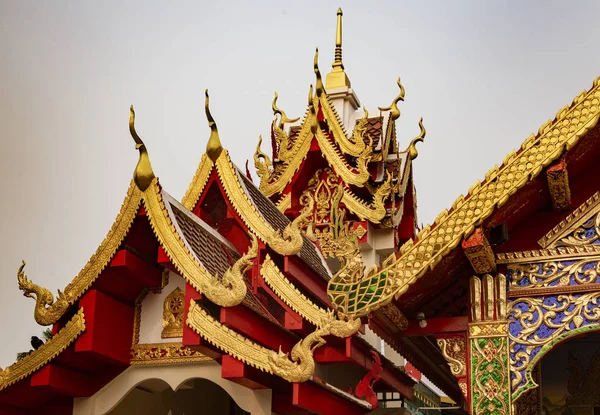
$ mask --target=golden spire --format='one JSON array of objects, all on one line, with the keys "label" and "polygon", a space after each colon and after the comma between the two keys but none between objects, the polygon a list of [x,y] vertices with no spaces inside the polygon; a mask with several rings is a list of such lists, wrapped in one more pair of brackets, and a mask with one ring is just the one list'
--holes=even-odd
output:
[{"label": "golden spire", "polygon": [[351,84],[347,75],[344,71],[344,66],[342,60],[342,18],[343,14],[341,8],[338,8],[337,13],[336,40],[335,57],[334,62],[332,65],[332,71],[327,75],[326,84],[327,89],[340,88],[345,87],[350,88]]},{"label": "golden spire", "polygon": [[208,88],[205,91],[205,109],[206,115],[211,132],[209,140],[207,144],[206,153],[214,163],[218,159],[223,149],[220,140],[218,132],[217,126],[210,112],[209,105],[209,101]]},{"label": "golden spire", "polygon": [[143,192],[148,188],[155,176],[152,169],[146,147],[142,140],[138,135],[135,129],[135,113],[133,105],[130,105],[130,111],[129,128],[131,136],[132,136],[136,144],[136,149],[139,150],[139,159],[134,172],[134,181],[139,189]]}]

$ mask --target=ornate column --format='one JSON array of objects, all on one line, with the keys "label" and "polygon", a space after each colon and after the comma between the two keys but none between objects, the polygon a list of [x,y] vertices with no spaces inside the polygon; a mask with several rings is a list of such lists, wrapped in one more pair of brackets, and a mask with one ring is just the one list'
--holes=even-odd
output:
[{"label": "ornate column", "polygon": [[470,279],[470,318],[468,342],[469,346],[470,366],[469,370],[470,380],[469,397],[472,415],[511,415],[511,407],[508,336],[506,281],[505,275],[498,274],[495,278],[488,274],[480,278],[475,276]]}]

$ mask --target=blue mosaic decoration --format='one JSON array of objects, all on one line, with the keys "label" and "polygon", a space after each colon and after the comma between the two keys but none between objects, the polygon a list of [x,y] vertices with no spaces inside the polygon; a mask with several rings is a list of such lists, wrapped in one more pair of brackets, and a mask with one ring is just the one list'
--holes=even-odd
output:
[{"label": "blue mosaic decoration", "polygon": [[529,298],[520,298],[513,301],[509,304],[509,341],[512,399],[516,400],[522,393],[531,388],[537,386],[531,376],[531,370],[543,355],[556,344],[583,331],[600,329],[600,291],[591,293],[563,295]]},{"label": "blue mosaic decoration", "polygon": [[514,264],[509,265],[507,269],[507,277],[512,287],[531,288],[569,286],[588,284],[600,283],[600,258],[596,257],[586,257],[588,258],[572,259],[560,261],[549,261],[536,263]]}]

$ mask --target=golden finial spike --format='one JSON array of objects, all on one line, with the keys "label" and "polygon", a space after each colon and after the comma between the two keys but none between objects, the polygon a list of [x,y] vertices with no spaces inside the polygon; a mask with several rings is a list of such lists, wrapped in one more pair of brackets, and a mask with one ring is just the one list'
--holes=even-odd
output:
[{"label": "golden finial spike", "polygon": [[334,63],[332,65],[333,68],[340,67],[343,71],[344,67],[342,60],[342,19],[343,13],[341,8],[338,8],[337,13],[336,39],[336,43]]},{"label": "golden finial spike", "polygon": [[299,120],[299,118],[292,119],[288,118],[284,111],[280,110],[277,106],[276,103],[278,98],[278,94],[276,91],[274,94],[274,98],[272,104],[272,109],[275,116],[280,115],[281,119],[280,120],[280,125],[282,125],[288,123],[293,123]]},{"label": "golden finial spike", "polygon": [[209,99],[208,88],[205,91],[205,109],[206,115],[211,132],[209,140],[207,144],[206,152],[210,159],[214,162],[218,159],[223,149],[220,140],[218,132],[217,126],[210,112],[209,105]]},{"label": "golden finial spike", "polygon": [[423,142],[426,135],[426,130],[423,124],[423,119],[422,116],[419,122],[420,131],[419,135],[412,140],[410,144],[408,149],[409,157],[412,160],[416,159],[418,155],[418,152],[416,148],[416,143],[419,142]]},{"label": "golden finial spike", "polygon": [[318,48],[316,48],[316,50],[314,60],[314,71],[316,75],[316,88],[317,96],[320,97],[324,91],[324,87],[323,84],[322,79],[318,65]]},{"label": "golden finial spike", "polygon": [[381,111],[387,111],[391,110],[391,115],[393,120],[399,119],[400,115],[400,111],[398,108],[397,103],[400,101],[404,101],[405,94],[405,90],[401,83],[400,77],[398,77],[397,82],[397,84],[400,89],[399,95],[394,99],[390,107],[379,107],[377,108]]},{"label": "golden finial spike", "polygon": [[346,88],[350,88],[351,84],[347,75],[344,71],[344,67],[342,59],[342,21],[343,13],[341,8],[338,8],[337,13],[335,56],[332,66],[332,71],[327,75],[326,82],[327,89],[332,89],[345,87]]},{"label": "golden finial spike", "polygon": [[155,176],[152,169],[146,147],[142,140],[137,133],[135,129],[135,112],[132,104],[130,107],[130,112],[129,127],[130,133],[136,144],[136,148],[139,152],[139,159],[134,172],[134,181],[139,189],[143,192],[148,188]]}]

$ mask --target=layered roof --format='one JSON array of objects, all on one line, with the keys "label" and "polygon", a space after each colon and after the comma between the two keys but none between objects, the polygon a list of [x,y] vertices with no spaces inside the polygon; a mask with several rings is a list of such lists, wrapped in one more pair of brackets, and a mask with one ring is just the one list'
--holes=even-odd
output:
[{"label": "layered roof", "polygon": [[[284,210],[290,207],[289,197],[290,193],[289,187],[301,175],[314,142],[318,148],[327,165],[332,169],[343,185],[342,203],[361,220],[367,220],[378,225],[397,208],[395,198],[403,198],[398,181],[406,182],[410,176],[410,169],[401,169],[397,159],[406,161],[404,167],[410,167],[410,161],[418,156],[414,144],[424,138],[425,130],[421,122],[421,133],[404,152],[399,152],[396,141],[395,120],[401,115],[396,104],[404,98],[404,89],[398,80],[400,92],[390,107],[379,109],[390,113],[371,118],[366,108],[349,136],[332,102],[323,85],[317,62],[318,50],[314,62],[316,76],[316,93],[309,92],[308,107],[300,126],[291,126],[289,134],[284,131],[286,123],[295,122],[276,106],[277,94],[273,103],[275,118],[272,124],[273,160],[260,150],[261,137],[254,158],[260,182],[259,189],[273,200]],[[393,202],[385,202],[391,198]]]}]

